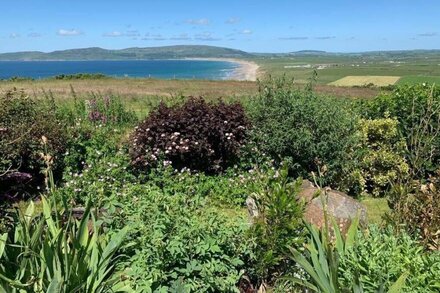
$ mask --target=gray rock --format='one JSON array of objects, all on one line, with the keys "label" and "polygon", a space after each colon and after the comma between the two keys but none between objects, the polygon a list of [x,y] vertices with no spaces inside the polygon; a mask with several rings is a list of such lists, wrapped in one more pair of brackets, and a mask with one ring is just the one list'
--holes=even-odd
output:
[{"label": "gray rock", "polygon": [[[318,228],[322,228],[325,224],[324,215],[324,208],[325,206],[330,220],[332,217],[336,222],[340,229],[345,235],[353,219],[358,215],[361,225],[365,225],[367,222],[367,217],[366,208],[361,203],[344,193],[326,188],[327,189],[320,189],[314,186],[310,181],[304,180],[302,186],[299,197],[303,199],[306,204],[304,218],[306,222],[316,225]],[[328,227],[333,227],[332,221],[330,222]]]}]

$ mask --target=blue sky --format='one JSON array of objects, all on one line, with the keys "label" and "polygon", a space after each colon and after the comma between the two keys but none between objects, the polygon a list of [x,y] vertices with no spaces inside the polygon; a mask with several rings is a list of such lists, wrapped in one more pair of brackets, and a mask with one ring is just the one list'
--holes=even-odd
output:
[{"label": "blue sky", "polygon": [[343,52],[351,52],[377,50],[422,49],[440,49],[440,0],[422,0],[418,1],[400,0],[331,1],[243,0],[202,1],[196,0],[115,1],[91,0],[15,0],[3,1],[0,13],[0,52],[6,52],[36,50],[45,51],[96,46],[112,49],[131,47],[144,47],[183,44],[203,44],[230,47],[252,52],[286,52],[310,49]]}]

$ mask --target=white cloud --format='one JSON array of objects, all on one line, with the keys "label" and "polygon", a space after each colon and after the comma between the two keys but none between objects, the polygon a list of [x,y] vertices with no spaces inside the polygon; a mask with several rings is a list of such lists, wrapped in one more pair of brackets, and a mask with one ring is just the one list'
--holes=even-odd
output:
[{"label": "white cloud", "polygon": [[422,37],[434,37],[438,35],[436,32],[429,32],[425,33],[422,33],[417,35],[417,36]]},{"label": "white cloud", "polygon": [[208,25],[210,24],[210,20],[206,18],[201,18],[199,19],[187,19],[185,22],[185,23],[193,25]]},{"label": "white cloud", "polygon": [[105,37],[118,37],[123,36],[123,33],[118,31],[111,31],[113,32],[105,33],[102,35]]},{"label": "white cloud", "polygon": [[231,17],[224,22],[227,24],[236,24],[240,22],[241,21],[240,18],[235,17]]},{"label": "white cloud", "polygon": [[108,32],[103,34],[104,37],[129,37],[133,38],[136,37],[140,37],[141,35],[138,30],[128,30],[124,32],[116,31]]},{"label": "white cloud", "polygon": [[76,36],[81,35],[84,33],[79,30],[75,29],[59,29],[57,33],[57,35],[62,36]]},{"label": "white cloud", "polygon": [[314,39],[321,40],[327,40],[334,39],[337,37],[333,36],[319,36],[321,37],[317,37]]},{"label": "white cloud", "polygon": [[189,35],[185,33],[175,36],[171,37],[170,40],[191,40],[191,36],[190,38]]},{"label": "white cloud", "polygon": [[11,33],[9,36],[9,38],[14,39],[18,38],[21,36],[17,33]]},{"label": "white cloud", "polygon": [[253,31],[249,29],[245,29],[240,32],[242,34],[248,35],[253,34]]},{"label": "white cloud", "polygon": [[195,35],[195,40],[204,41],[218,41],[222,39],[218,38],[217,38],[213,36],[211,32],[204,32]]},{"label": "white cloud", "polygon": [[32,32],[27,35],[28,37],[37,38],[42,37],[42,34],[34,32]]},{"label": "white cloud", "polygon": [[307,40],[308,38],[309,37],[304,37],[298,36],[300,37],[281,37],[278,39],[283,40]]}]

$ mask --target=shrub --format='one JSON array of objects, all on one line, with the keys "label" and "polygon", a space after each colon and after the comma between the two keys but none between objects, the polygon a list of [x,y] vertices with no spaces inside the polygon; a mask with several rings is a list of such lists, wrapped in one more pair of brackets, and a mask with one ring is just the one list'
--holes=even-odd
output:
[{"label": "shrub", "polygon": [[207,103],[201,98],[191,98],[181,106],[177,105],[169,107],[163,104],[136,128],[131,138],[131,148],[132,164],[141,171],[156,165],[160,157],[177,169],[188,168],[201,171],[216,172],[223,170],[236,160],[239,149],[244,142],[248,122],[242,107],[239,103],[229,105],[222,102],[215,104]]},{"label": "shrub", "polygon": [[354,135],[357,124],[357,118],[351,110],[348,102],[341,99],[319,96],[309,91],[301,91],[296,89],[283,80],[270,80],[267,82],[260,84],[259,95],[252,100],[249,105],[249,111],[253,126],[251,137],[262,150],[278,162],[285,161],[289,168],[289,174],[295,177],[306,176],[310,173],[326,166],[328,170],[325,183],[335,185],[340,179],[347,163],[346,156],[355,139]]},{"label": "shrub", "polygon": [[399,86],[391,93],[386,93],[379,96],[371,102],[367,104],[367,116],[373,118],[383,118],[386,114],[390,117],[395,117],[399,121],[398,127],[406,141],[407,151],[406,158],[411,168],[411,175],[417,178],[425,178],[432,173],[438,168],[440,161],[440,87],[423,83],[424,84],[414,85]]},{"label": "shrub", "polygon": [[210,206],[207,200],[197,196],[190,196],[180,193],[166,195],[156,187],[143,185],[127,186],[126,191],[119,197],[122,207],[118,218],[121,226],[129,225],[133,228],[130,236],[133,245],[125,252],[132,257],[126,265],[131,268],[130,275],[136,287],[136,292],[174,292],[178,286],[181,292],[237,292],[237,284],[243,272],[246,260],[252,253],[252,243],[244,237],[248,226],[246,217],[241,215],[239,211],[223,210],[217,207]]},{"label": "shrub", "polygon": [[0,176],[0,181],[1,191],[8,193],[14,193],[18,187],[22,184],[26,187],[34,187],[42,183],[41,169],[44,165],[40,155],[43,150],[41,143],[41,137],[44,136],[48,138],[48,150],[53,159],[55,174],[58,178],[62,170],[62,159],[65,152],[67,139],[66,130],[61,120],[56,117],[56,109],[53,101],[43,100],[35,100],[28,97],[23,92],[11,91],[0,98]]},{"label": "shrub", "polygon": [[284,169],[267,184],[266,188],[258,193],[253,194],[258,213],[254,220],[254,223],[250,231],[251,237],[255,239],[257,247],[255,254],[254,273],[257,280],[258,286],[272,283],[278,278],[284,274],[292,271],[294,264],[288,256],[287,249],[289,247],[299,248],[303,244],[305,233],[305,227],[302,222],[303,210],[304,208],[302,202],[297,197],[302,180],[292,183],[287,181],[287,169]]},{"label": "shrub", "polygon": [[410,185],[396,185],[393,189],[390,195],[390,205],[392,209],[389,220],[397,227],[402,228],[411,235],[422,241],[427,248],[434,249],[440,249],[440,196],[439,192],[440,184],[440,171],[438,171],[436,176],[431,178],[426,182],[415,181]]},{"label": "shrub", "polygon": [[360,140],[359,144],[354,150],[355,153],[352,159],[357,163],[355,169],[351,173],[349,183],[351,192],[355,194],[371,194],[376,197],[382,196],[388,191],[392,184],[407,177],[409,172],[409,167],[405,160],[405,142],[400,139],[397,126],[399,121],[389,118],[383,118],[381,119],[369,120],[361,119],[359,132]]},{"label": "shrub", "polygon": [[413,240],[407,234],[403,233],[396,234],[391,228],[381,229],[375,226],[370,226],[366,232],[359,231],[356,245],[340,258],[339,276],[340,282],[346,286],[350,286],[354,277],[358,276],[362,284],[364,292],[377,292],[382,289],[388,290],[402,275],[406,274],[406,279],[401,292],[437,292],[440,287],[440,255],[438,252],[432,253],[425,252],[423,247]]}]

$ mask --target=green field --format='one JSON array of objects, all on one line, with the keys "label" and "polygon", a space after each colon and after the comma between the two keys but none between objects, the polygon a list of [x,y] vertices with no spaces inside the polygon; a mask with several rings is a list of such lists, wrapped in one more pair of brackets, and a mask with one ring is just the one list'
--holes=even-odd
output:
[{"label": "green field", "polygon": [[261,72],[268,73],[277,76],[285,75],[290,78],[294,78],[299,82],[307,82],[312,75],[314,70],[318,73],[317,82],[320,84],[327,84],[348,76],[400,76],[401,78],[397,83],[438,82],[440,79],[440,53],[437,51],[403,51],[401,52],[384,52],[357,54],[342,54],[318,53],[311,55],[304,55],[298,54],[274,56],[267,56],[255,58],[255,62],[259,63]]}]

